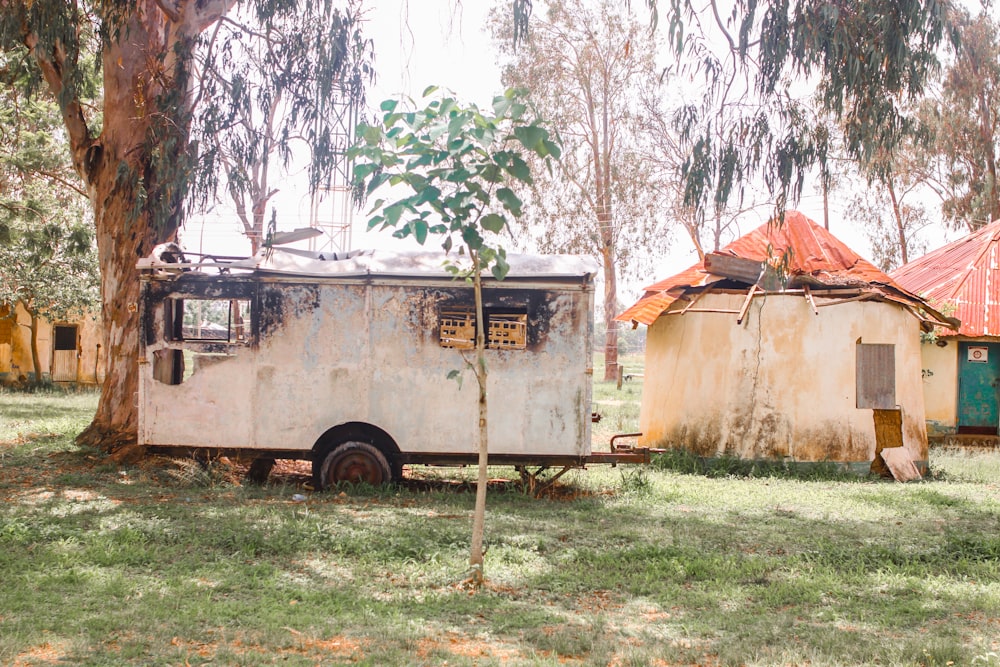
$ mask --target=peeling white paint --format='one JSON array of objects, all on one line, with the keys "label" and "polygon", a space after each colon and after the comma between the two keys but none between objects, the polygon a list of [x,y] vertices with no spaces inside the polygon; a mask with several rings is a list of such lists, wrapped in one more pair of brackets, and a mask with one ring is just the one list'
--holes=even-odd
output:
[{"label": "peeling white paint", "polygon": [[[347,422],[369,423],[388,433],[404,453],[474,456],[477,450],[477,386],[471,367],[472,353],[440,347],[437,325],[440,308],[471,301],[472,287],[461,281],[422,277],[381,279],[371,274],[293,278],[263,273],[210,277],[146,272],[143,277],[145,336],[140,384],[140,443],[153,446],[257,449],[308,452],[328,429]],[[533,275],[530,283],[511,280],[487,285],[485,301],[499,312],[506,308],[527,308],[531,343],[523,350],[488,350],[490,417],[490,453],[537,456],[586,456],[590,454],[591,377],[587,371],[590,365],[593,295],[592,274],[584,273],[572,279]],[[230,357],[215,356],[178,385],[158,380],[154,358],[158,350],[185,350],[189,360],[205,348],[198,343],[168,340],[165,300],[205,291],[209,284],[226,289],[231,283],[253,291],[256,327],[254,344],[215,344],[227,348]],[[446,378],[453,369],[460,372],[462,383]]]}]

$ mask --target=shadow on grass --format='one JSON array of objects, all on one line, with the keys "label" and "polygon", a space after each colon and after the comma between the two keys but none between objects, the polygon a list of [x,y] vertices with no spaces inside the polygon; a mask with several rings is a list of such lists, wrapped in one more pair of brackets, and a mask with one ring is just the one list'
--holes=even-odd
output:
[{"label": "shadow on grass", "polygon": [[700,457],[686,450],[670,450],[653,455],[651,465],[657,470],[667,470],[682,474],[700,475],[711,478],[774,478],[805,481],[821,481],[856,482],[868,480],[868,476],[856,473],[835,462],[819,462],[811,463],[764,460],[749,460],[726,455],[714,458]]}]

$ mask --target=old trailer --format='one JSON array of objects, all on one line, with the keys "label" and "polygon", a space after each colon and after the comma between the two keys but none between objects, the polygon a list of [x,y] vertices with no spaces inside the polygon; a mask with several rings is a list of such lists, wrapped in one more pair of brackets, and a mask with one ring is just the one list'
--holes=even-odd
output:
[{"label": "old trailer", "polygon": [[[273,247],[250,259],[189,261],[177,248],[162,248],[140,262],[142,332],[139,392],[139,441],[153,453],[233,456],[257,461],[258,472],[276,459],[310,460],[317,490],[342,481],[362,480],[376,484],[399,478],[405,464],[468,464],[476,462],[478,442],[477,384],[471,364],[474,353],[475,311],[472,285],[449,272],[443,253],[367,251],[328,255]],[[585,257],[509,255],[510,271],[504,281],[484,280],[484,313],[487,336],[490,464],[512,464],[521,470],[580,467],[593,462],[634,462],[648,460],[648,453],[622,446],[595,453],[591,447],[591,355],[595,262]]]}]

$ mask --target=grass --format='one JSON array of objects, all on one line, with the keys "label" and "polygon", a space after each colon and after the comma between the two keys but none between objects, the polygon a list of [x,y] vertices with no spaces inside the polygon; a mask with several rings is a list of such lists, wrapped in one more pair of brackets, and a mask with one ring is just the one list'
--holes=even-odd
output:
[{"label": "grass", "polygon": [[[327,494],[309,494],[294,473],[279,475],[267,487],[241,486],[222,462],[207,470],[159,460],[121,468],[71,443],[97,404],[94,394],[0,394],[0,665],[439,665],[1000,665],[1000,453],[933,450],[931,479],[906,485],[870,480],[729,469],[724,474],[682,469],[682,464],[592,469],[568,474],[559,494],[536,501],[502,484],[489,497],[486,568],[490,583],[474,596],[462,586],[474,495],[442,481],[463,479],[462,470],[416,470],[421,481],[383,489],[347,487]],[[624,393],[595,382],[595,403],[610,408],[604,417],[628,430],[637,411]]]}]

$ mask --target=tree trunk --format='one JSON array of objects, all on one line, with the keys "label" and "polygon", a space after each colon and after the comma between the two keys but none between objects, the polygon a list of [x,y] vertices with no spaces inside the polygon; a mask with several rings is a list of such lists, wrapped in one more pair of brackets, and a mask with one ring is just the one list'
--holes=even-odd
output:
[{"label": "tree trunk", "polygon": [[824,227],[828,232],[830,228],[829,211],[829,190],[828,179],[825,174],[821,181],[823,204]]},{"label": "tree trunk", "polygon": [[[77,443],[109,451],[137,441],[138,417],[139,282],[136,261],[148,255],[155,245],[174,239],[186,186],[187,159],[194,159],[185,148],[189,138],[190,101],[185,53],[200,28],[194,16],[167,17],[155,1],[147,0],[128,6],[120,29],[103,50],[104,88],[103,129],[97,140],[75,132],[68,120],[74,164],[87,185],[94,212],[101,277],[103,339],[106,373],[98,408],[91,425],[77,437]],[[177,146],[175,154],[164,146]],[[196,3],[188,3],[191,13]]]},{"label": "tree trunk", "polygon": [[30,332],[30,349],[32,361],[34,377],[32,384],[37,386],[42,384],[42,377],[38,347],[38,317],[33,309],[27,308],[30,318],[29,330]]},{"label": "tree trunk", "polygon": [[486,498],[488,482],[488,440],[487,419],[488,415],[487,392],[487,370],[485,356],[485,338],[481,275],[478,252],[469,249],[474,269],[474,291],[476,314],[476,358],[475,371],[478,387],[479,446],[478,451],[478,476],[471,543],[469,582],[478,587],[485,581],[483,548],[485,521]]},{"label": "tree trunk", "polygon": [[890,175],[886,182],[887,189],[890,196],[897,232],[897,238],[899,245],[902,265],[908,264],[908,253],[906,233],[900,205],[896,194],[892,176]]},{"label": "tree trunk", "polygon": [[614,248],[606,245],[602,250],[602,257],[604,280],[604,321],[606,328],[606,334],[604,347],[605,357],[605,366],[604,381],[617,381],[618,353],[618,323],[615,319],[617,312],[617,287]]},{"label": "tree trunk", "polygon": [[989,208],[990,216],[989,222],[1000,220],[1000,183],[998,183],[998,173],[994,143],[994,123],[992,111],[985,90],[981,90],[979,94],[979,106],[981,143],[987,163]]}]

